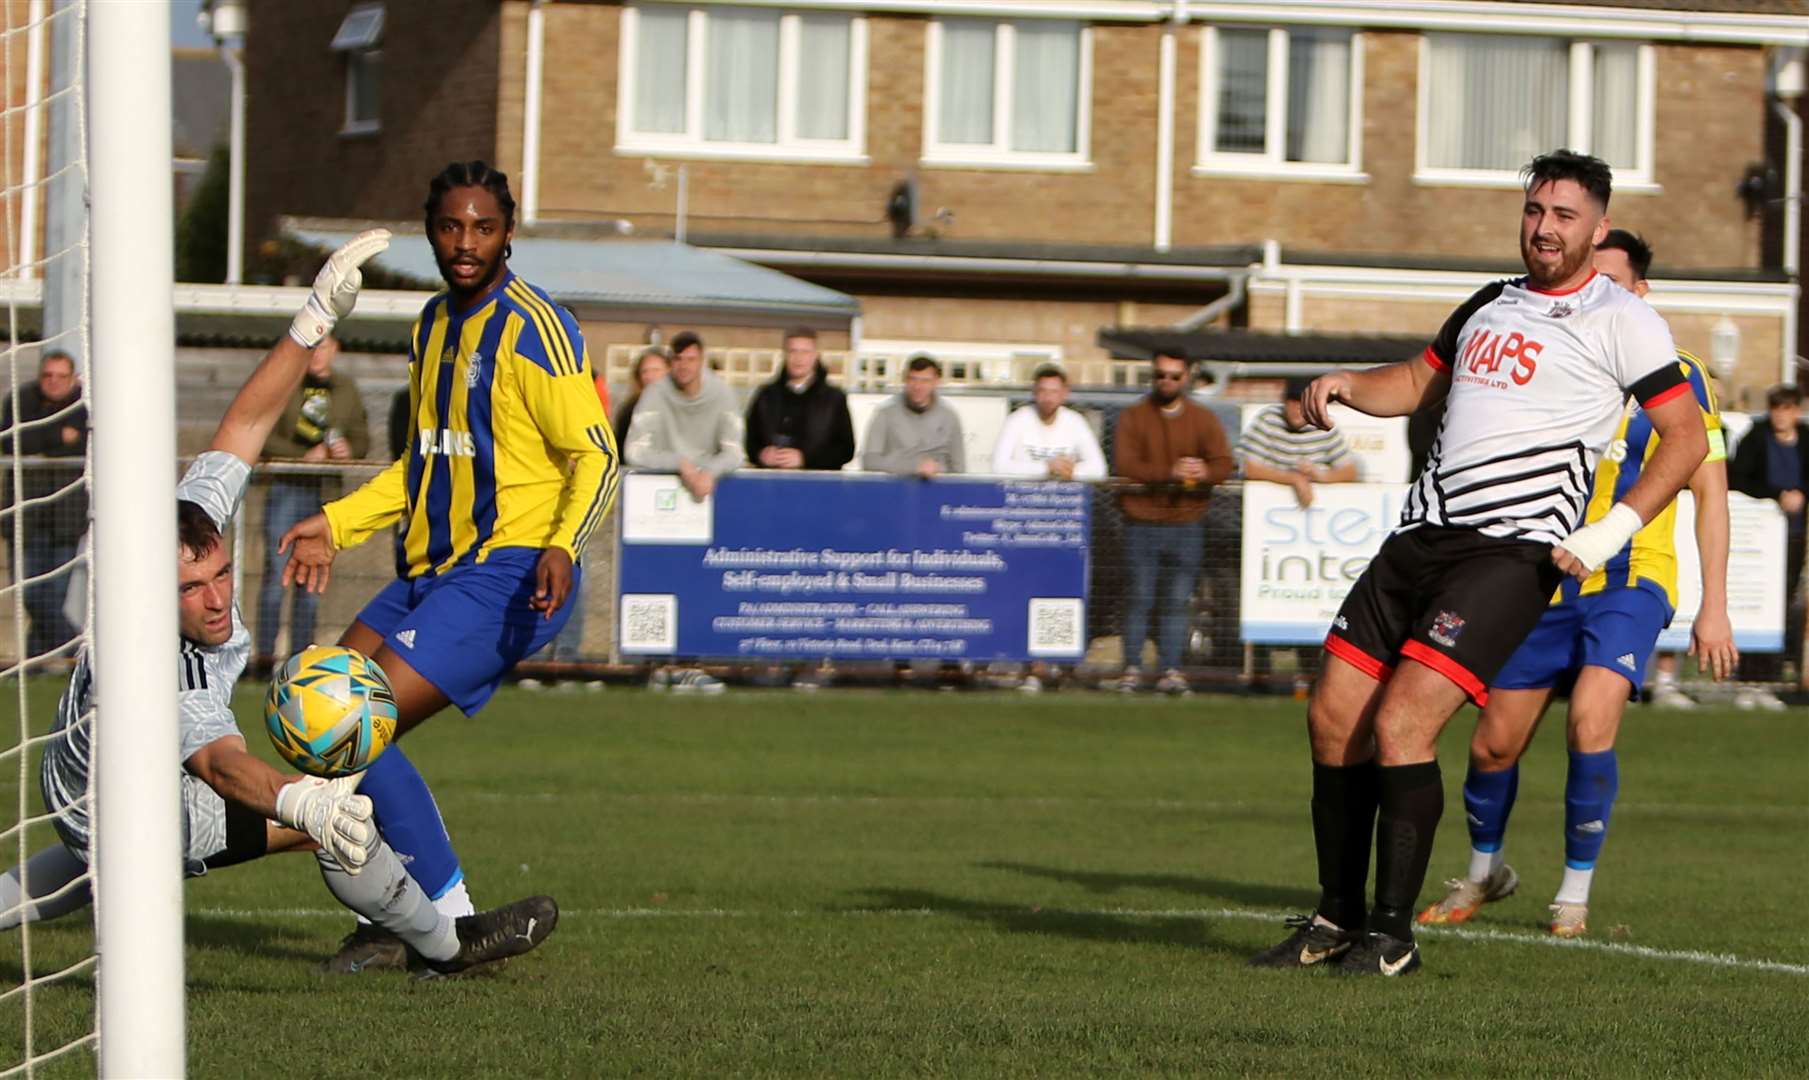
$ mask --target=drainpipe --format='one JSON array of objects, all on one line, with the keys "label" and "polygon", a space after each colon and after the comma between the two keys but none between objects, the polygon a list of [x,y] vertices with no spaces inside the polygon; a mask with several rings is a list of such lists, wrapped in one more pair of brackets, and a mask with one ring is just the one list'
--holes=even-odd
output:
[{"label": "drainpipe", "polygon": [[542,94],[542,78],[544,47],[544,0],[532,0],[527,17],[527,34],[522,125],[521,200],[522,219],[525,224],[533,224],[538,218],[538,168]]},{"label": "drainpipe", "polygon": [[[1773,108],[1784,125],[1786,133],[1784,210],[1783,267],[1801,298],[1800,257],[1803,187],[1802,183],[1803,125],[1796,106],[1805,89],[1805,61],[1803,48],[1794,47],[1777,50],[1772,73]],[[1799,304],[1792,304],[1786,319],[1782,380],[1793,385],[1796,381],[1795,353]]]},{"label": "drainpipe", "polygon": [[1172,241],[1173,189],[1174,181],[1174,110],[1176,67],[1176,29],[1188,22],[1187,0],[1174,0],[1173,8],[1161,36],[1159,50],[1159,74],[1158,125],[1155,170],[1154,246],[1157,251],[1169,251]]}]

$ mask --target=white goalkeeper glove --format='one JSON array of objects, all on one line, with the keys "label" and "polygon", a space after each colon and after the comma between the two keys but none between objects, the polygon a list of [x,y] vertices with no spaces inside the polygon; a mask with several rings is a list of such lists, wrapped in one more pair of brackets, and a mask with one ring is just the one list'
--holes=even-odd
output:
[{"label": "white goalkeeper glove", "polygon": [[361,232],[331,255],[316,277],[311,293],[294,319],[289,331],[290,337],[305,348],[311,349],[332,331],[338,320],[351,314],[362,284],[361,265],[388,247],[392,235],[387,229],[374,229]]},{"label": "white goalkeeper glove", "polygon": [[1644,525],[1639,513],[1623,502],[1616,502],[1602,519],[1579,528],[1561,541],[1556,546],[1571,555],[1577,567],[1564,567],[1575,576],[1586,577],[1624,547]]},{"label": "white goalkeeper glove", "polygon": [[374,853],[381,839],[373,819],[373,807],[370,798],[354,793],[362,774],[331,780],[313,777],[303,777],[281,788],[276,798],[277,820],[283,825],[305,832],[333,857],[348,874],[358,874]]}]

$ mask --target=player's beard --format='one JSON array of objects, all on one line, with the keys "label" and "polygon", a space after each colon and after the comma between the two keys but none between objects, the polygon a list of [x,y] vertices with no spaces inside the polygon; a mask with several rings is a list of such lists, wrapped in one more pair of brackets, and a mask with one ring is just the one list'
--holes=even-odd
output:
[{"label": "player's beard", "polygon": [[437,268],[451,293],[461,301],[484,295],[499,279],[505,267],[505,261],[499,252],[496,258],[484,266],[484,271],[474,285],[467,287],[455,281],[451,266],[457,259],[444,259],[436,249],[435,254]]},{"label": "player's beard", "polygon": [[1593,249],[1585,245],[1573,250],[1564,246],[1559,238],[1560,258],[1555,265],[1536,260],[1532,242],[1522,240],[1522,256],[1531,284],[1541,288],[1552,288],[1572,279],[1592,259]]}]

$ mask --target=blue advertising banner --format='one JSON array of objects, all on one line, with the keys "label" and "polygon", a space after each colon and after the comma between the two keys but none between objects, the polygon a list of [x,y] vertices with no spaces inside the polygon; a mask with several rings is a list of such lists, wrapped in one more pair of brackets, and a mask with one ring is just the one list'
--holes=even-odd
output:
[{"label": "blue advertising banner", "polygon": [[1081,483],[954,478],[926,480],[863,474],[748,472],[725,476],[708,499],[697,501],[669,474],[632,474],[625,477],[620,501],[619,642],[624,655],[853,660],[921,659],[970,660],[1079,659],[1084,653],[1091,491]]}]

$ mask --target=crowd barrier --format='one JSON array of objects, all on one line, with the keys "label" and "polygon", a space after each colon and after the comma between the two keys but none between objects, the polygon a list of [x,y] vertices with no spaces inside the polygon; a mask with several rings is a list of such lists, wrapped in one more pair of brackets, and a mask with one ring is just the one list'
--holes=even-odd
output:
[{"label": "crowd barrier", "polygon": [[[962,476],[925,480],[864,473],[782,473],[748,470],[725,476],[710,499],[695,501],[671,475],[629,472],[613,520],[590,545],[573,617],[557,641],[523,667],[524,674],[597,678],[628,675],[678,657],[735,677],[757,678],[829,660],[853,680],[916,660],[976,672],[1037,669],[1086,684],[1112,678],[1127,659],[1122,633],[1131,590],[1125,524],[1118,499],[1135,485]],[[1316,669],[1319,642],[1336,608],[1398,516],[1401,484],[1319,485],[1312,506],[1301,508],[1287,487],[1229,482],[1213,489],[1187,612],[1183,669],[1200,686],[1289,688]],[[380,537],[338,556],[327,595],[311,603],[282,588],[274,542],[296,517],[375,475],[381,463],[260,465],[232,533],[239,604],[258,653],[281,657],[308,640],[333,641],[395,572],[393,545]],[[86,577],[71,535],[87,519],[83,484],[70,461],[24,459],[27,501],[5,512],[8,603],[0,604],[0,647],[9,663],[31,652],[17,617],[32,606],[11,602],[23,575],[40,609],[52,593],[73,623],[85,616],[86,601],[68,587]],[[1729,606],[1743,652],[1777,652],[1783,643],[1783,524],[1774,504],[1734,496]],[[1698,590],[1687,506],[1678,514],[1682,601],[1664,646],[1684,648]],[[1156,662],[1152,641],[1136,651],[1146,671]],[[25,523],[24,542],[14,542],[9,528],[16,517]],[[17,572],[21,557],[40,560],[30,575]]]}]

